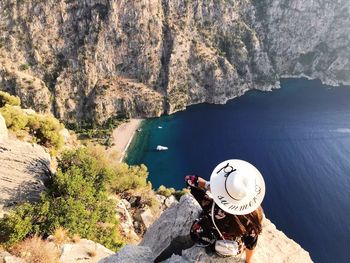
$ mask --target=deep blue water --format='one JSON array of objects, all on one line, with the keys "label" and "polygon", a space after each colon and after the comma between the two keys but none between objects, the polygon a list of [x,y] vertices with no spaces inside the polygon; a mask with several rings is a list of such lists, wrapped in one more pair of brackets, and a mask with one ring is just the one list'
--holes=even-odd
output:
[{"label": "deep blue water", "polygon": [[[127,161],[132,164],[145,163],[149,169],[151,182],[156,189],[160,184],[180,189],[184,187],[183,177],[187,174],[197,174],[208,179],[213,168],[220,162],[226,159],[237,158],[247,160],[256,166],[264,176],[266,185],[266,194],[263,204],[264,211],[277,227],[307,250],[315,262],[349,262],[350,228],[350,87],[341,87],[333,88],[323,85],[318,81],[310,81],[303,79],[282,79],[282,88],[271,92],[250,91],[240,98],[235,99],[224,105],[213,105],[203,104],[190,107],[184,112],[147,121],[143,125],[143,129],[134,140],[129,152]],[[153,151],[158,144],[168,146],[169,150],[165,152]]]}]

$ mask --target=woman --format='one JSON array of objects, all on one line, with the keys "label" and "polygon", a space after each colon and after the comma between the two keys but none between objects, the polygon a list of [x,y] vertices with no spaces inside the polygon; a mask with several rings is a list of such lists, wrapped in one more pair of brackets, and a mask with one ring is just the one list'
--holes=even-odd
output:
[{"label": "woman", "polygon": [[231,256],[240,255],[245,249],[246,255],[246,263],[250,263],[258,238],[262,230],[263,211],[260,205],[264,197],[265,191],[265,186],[263,178],[258,170],[252,165],[247,162],[240,160],[228,160],[219,164],[214,170],[210,179],[210,183],[198,176],[190,175],[185,177],[186,182],[190,188],[192,193],[203,209],[202,217],[194,222],[191,229],[191,238],[198,244],[209,247],[221,256]]}]

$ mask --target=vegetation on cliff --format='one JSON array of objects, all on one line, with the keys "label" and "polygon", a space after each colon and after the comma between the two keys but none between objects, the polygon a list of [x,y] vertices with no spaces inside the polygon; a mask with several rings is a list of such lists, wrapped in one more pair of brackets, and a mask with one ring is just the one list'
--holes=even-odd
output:
[{"label": "vegetation on cliff", "polygon": [[58,120],[51,115],[46,115],[38,114],[30,110],[26,111],[20,108],[20,99],[5,92],[0,92],[0,111],[6,122],[7,128],[11,130],[18,138],[25,138],[51,149],[51,153],[55,155],[62,147],[64,143],[63,138],[60,133],[60,132],[64,127]]},{"label": "vegetation on cliff", "polygon": [[[136,218],[143,211],[149,210],[154,215],[158,215],[162,206],[152,188],[151,183],[147,181],[148,174],[147,167],[143,165],[137,166],[130,166],[124,163],[119,163],[115,154],[107,151],[103,146],[90,144],[79,148],[61,151],[64,143],[61,132],[64,127],[57,119],[50,115],[38,114],[32,110],[25,110],[20,107],[20,99],[5,92],[0,92],[0,113],[5,119],[7,128],[20,139],[40,144],[49,149],[57,158],[57,169],[54,174],[50,174],[49,178],[46,183],[46,189],[41,195],[39,200],[35,203],[21,202],[14,207],[4,218],[0,219],[0,245],[14,248],[29,238],[34,238],[38,236],[45,237],[53,235],[60,229],[64,229],[70,237],[78,236],[96,241],[111,249],[116,251],[126,242],[133,239],[125,231],[121,231],[123,223],[119,225],[115,201],[121,199],[134,200],[130,213]],[[171,195],[180,196],[184,192],[160,187],[157,193],[167,197]],[[135,231],[140,235],[144,234],[145,228],[142,224]],[[112,123],[110,129],[114,127],[115,122]]]},{"label": "vegetation on cliff", "polygon": [[75,234],[98,242],[113,250],[118,250],[124,243],[118,231],[118,222],[115,216],[115,205],[108,195],[113,191],[117,192],[145,187],[148,173],[145,166],[133,167],[113,163],[103,150],[99,147],[86,147],[75,150],[70,150],[63,153],[59,159],[58,172],[50,178],[46,191],[42,194],[39,202],[33,204],[25,203],[18,205],[16,209],[0,220],[0,235],[1,241],[8,246],[20,241],[29,236],[37,235],[48,236],[60,227],[66,228],[71,236]]}]

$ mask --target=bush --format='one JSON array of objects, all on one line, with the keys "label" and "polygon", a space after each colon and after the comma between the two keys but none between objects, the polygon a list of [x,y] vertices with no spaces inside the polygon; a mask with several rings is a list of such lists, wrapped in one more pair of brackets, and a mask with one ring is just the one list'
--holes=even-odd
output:
[{"label": "bush", "polygon": [[156,192],[157,194],[162,195],[166,197],[168,197],[174,194],[175,193],[175,189],[173,188],[167,188],[163,185],[161,185]]},{"label": "bush", "polygon": [[33,223],[34,207],[27,203],[26,203],[19,206],[13,211],[0,220],[0,242],[5,243],[11,245],[20,241],[24,239],[29,233],[33,231]]},{"label": "bush", "polygon": [[139,166],[128,166],[127,164],[123,163],[116,167],[115,172],[113,178],[111,178],[110,186],[111,190],[117,193],[123,192],[127,190],[140,188],[145,187],[146,187],[147,183],[148,171],[146,166],[142,164]]},{"label": "bush", "polygon": [[59,227],[54,231],[53,235],[55,244],[60,245],[67,241],[68,240],[67,229],[66,231],[63,227]]},{"label": "bush", "polygon": [[8,129],[9,129],[15,132],[15,133],[21,131],[21,130],[25,130],[28,124],[28,115],[23,112],[21,108],[20,108],[16,106],[6,105],[0,109],[0,112],[4,118]]},{"label": "bush", "polygon": [[60,134],[60,132],[64,127],[57,119],[52,116],[35,114],[36,115],[30,115],[28,119],[28,127],[30,131],[30,134],[36,137],[39,144],[44,145],[44,146],[58,150],[62,147],[64,143],[64,139]]},{"label": "bush", "polygon": [[113,169],[95,157],[85,148],[81,148],[77,150],[64,152],[59,163],[59,168],[57,174],[50,179],[47,190],[41,197],[40,201],[34,205],[24,204],[19,206],[7,216],[0,220],[0,236],[7,245],[11,245],[29,236],[38,235],[49,235],[55,233],[59,227],[67,230],[70,235],[76,235],[96,241],[114,250],[118,250],[123,243],[117,231],[118,227],[118,223],[115,217],[114,204],[108,197],[106,186],[112,176]]},{"label": "bush", "polygon": [[29,64],[25,63],[20,66],[20,70],[28,70],[30,68]]},{"label": "bush", "polygon": [[20,101],[19,97],[10,95],[10,94],[6,92],[0,91],[0,108],[6,106],[4,105],[18,106],[20,105]]},{"label": "bush", "polygon": [[7,104],[4,107],[0,108],[0,112],[3,116],[6,122],[7,127],[15,133],[17,137],[21,137],[25,134],[33,136],[35,139],[34,141],[51,149],[58,150],[63,146],[64,140],[60,133],[63,128],[63,126],[57,119],[52,116],[48,115],[33,114],[29,115],[25,113],[22,109],[16,106],[12,106]]}]

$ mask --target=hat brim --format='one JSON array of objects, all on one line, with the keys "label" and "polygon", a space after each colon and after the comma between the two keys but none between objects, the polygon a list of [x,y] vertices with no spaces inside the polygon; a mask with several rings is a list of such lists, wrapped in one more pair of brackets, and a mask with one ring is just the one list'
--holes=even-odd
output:
[{"label": "hat brim", "polygon": [[[252,212],[258,208],[261,204],[264,198],[265,194],[265,183],[263,178],[261,174],[258,169],[251,164],[245,161],[237,159],[232,159],[223,162],[216,166],[211,175],[210,182],[210,187],[213,198],[216,204],[223,210],[228,213],[238,215],[243,215],[248,214]],[[227,163],[231,166],[235,168],[240,173],[251,176],[255,183],[255,189],[243,198],[238,200],[233,197],[228,193],[226,184],[227,180],[223,168]]]}]

